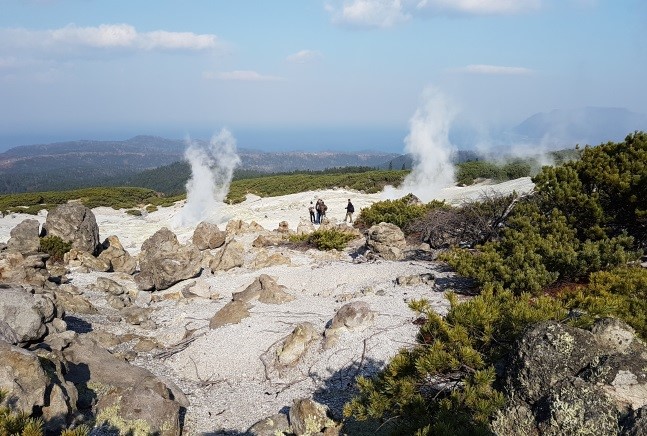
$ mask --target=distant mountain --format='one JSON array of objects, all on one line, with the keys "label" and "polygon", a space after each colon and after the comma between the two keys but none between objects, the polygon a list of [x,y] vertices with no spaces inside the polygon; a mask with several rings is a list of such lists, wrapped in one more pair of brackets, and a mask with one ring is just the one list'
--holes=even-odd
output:
[{"label": "distant mountain", "polygon": [[[184,141],[150,136],[137,136],[123,141],[100,141],[86,140],[22,146],[13,148],[0,154],[0,193],[27,192],[66,189],[113,184],[115,180],[134,180],[134,176],[142,171],[154,169],[181,161],[186,147]],[[242,162],[241,169],[268,172],[281,172],[299,170],[320,170],[333,167],[360,166],[376,167],[387,160],[394,158],[398,154],[381,152],[282,152],[268,153],[260,151],[240,149],[238,153]]]},{"label": "distant mountain", "polygon": [[[398,170],[405,169],[409,170],[412,169],[413,161],[413,156],[410,154],[403,154],[387,161],[377,167],[381,169],[389,169]],[[452,162],[455,164],[482,159],[484,157],[475,151],[469,150],[456,150],[451,157]]]},{"label": "distant mountain", "polygon": [[543,144],[549,146],[570,147],[576,144],[587,145],[597,145],[611,141],[617,142],[623,140],[630,133],[637,130],[647,130],[647,115],[635,113],[623,108],[595,107],[588,107],[572,110],[556,110],[546,113],[537,113],[528,118],[509,131],[509,140],[524,141]]}]

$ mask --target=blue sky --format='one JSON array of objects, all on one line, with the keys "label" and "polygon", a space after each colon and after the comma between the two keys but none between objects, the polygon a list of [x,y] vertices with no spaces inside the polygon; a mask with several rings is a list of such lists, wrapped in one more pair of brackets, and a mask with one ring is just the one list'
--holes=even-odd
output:
[{"label": "blue sky", "polygon": [[137,134],[205,138],[227,126],[239,140],[239,146],[301,149],[310,147],[399,148],[426,86],[439,89],[456,109],[461,120],[484,130],[515,125],[536,112],[592,106],[621,107],[644,114],[647,97],[647,2],[636,0],[141,0],[0,0],[0,149],[32,142],[83,139],[124,139]]}]

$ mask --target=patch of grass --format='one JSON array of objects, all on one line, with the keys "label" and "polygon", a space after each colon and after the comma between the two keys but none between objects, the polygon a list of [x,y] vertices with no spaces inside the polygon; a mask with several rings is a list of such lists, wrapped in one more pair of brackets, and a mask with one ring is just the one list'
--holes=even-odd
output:
[{"label": "patch of grass", "polygon": [[271,197],[292,194],[312,190],[340,187],[368,193],[380,192],[387,185],[399,186],[409,172],[403,171],[374,170],[357,173],[344,173],[314,172],[257,177],[249,179],[235,180],[231,183],[230,189],[226,201],[231,204],[242,202],[247,194],[253,194],[263,197]]},{"label": "patch of grass", "polygon": [[354,235],[334,229],[319,229],[312,233],[301,235],[294,235],[290,236],[290,242],[298,245],[302,244],[313,247],[319,250],[330,250],[335,249],[340,251],[346,248],[347,244],[356,237]]},{"label": "patch of grass", "polygon": [[51,235],[52,236],[46,236],[40,239],[40,244],[39,251],[47,253],[53,261],[62,261],[65,253],[67,253],[72,247],[72,243],[63,241],[60,237]]}]

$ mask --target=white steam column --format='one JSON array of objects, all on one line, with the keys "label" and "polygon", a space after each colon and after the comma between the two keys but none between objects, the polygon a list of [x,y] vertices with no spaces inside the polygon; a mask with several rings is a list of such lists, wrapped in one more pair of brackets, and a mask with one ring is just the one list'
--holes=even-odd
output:
[{"label": "white steam column", "polygon": [[228,192],[234,170],[240,163],[240,159],[236,151],[236,141],[232,134],[226,129],[222,129],[218,135],[214,135],[208,145],[188,140],[188,145],[184,156],[191,166],[191,177],[186,184],[187,194],[187,200],[181,211],[177,216],[176,224],[181,227],[192,226],[204,220],[218,220],[217,214],[222,203]]},{"label": "white steam column", "polygon": [[451,157],[454,148],[450,142],[448,136],[450,126],[456,114],[443,95],[436,88],[425,88],[422,97],[422,103],[409,122],[410,130],[408,135],[405,139],[405,152],[411,154],[413,159],[412,171],[405,179],[403,183],[399,188],[387,187],[384,192],[387,198],[399,198],[411,192],[424,202],[428,202],[436,198],[442,189],[454,184],[454,167],[451,161]]}]

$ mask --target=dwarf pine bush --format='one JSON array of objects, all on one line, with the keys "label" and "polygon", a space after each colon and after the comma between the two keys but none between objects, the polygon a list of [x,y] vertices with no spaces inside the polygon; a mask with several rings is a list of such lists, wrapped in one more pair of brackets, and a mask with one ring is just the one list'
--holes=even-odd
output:
[{"label": "dwarf pine bush", "polygon": [[67,253],[72,247],[72,243],[63,241],[59,236],[51,235],[40,238],[40,244],[39,251],[47,253],[53,261],[62,261],[65,253]]}]

